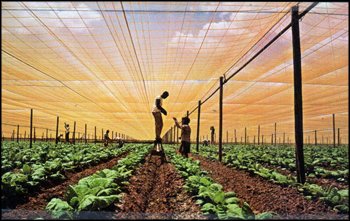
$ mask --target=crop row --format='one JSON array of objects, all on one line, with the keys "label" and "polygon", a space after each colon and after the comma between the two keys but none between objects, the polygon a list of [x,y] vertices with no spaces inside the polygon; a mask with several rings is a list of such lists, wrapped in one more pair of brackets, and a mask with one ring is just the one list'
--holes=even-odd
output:
[{"label": "crop row", "polygon": [[[225,156],[223,162],[227,166],[244,170],[248,171],[252,174],[258,175],[270,181],[284,186],[288,186],[297,188],[299,192],[303,193],[307,199],[320,199],[324,201],[335,209],[339,210],[343,212],[348,212],[348,205],[346,205],[348,201],[348,189],[340,190],[333,186],[328,186],[324,188],[315,184],[311,184],[307,182],[303,184],[298,183],[295,177],[291,175],[286,176],[279,173],[274,169],[269,169],[262,166],[259,162],[259,155],[255,155],[248,151],[248,149],[241,148],[236,150],[236,152],[232,150],[225,152]],[[209,159],[213,160],[217,160],[217,151],[212,147],[205,147],[201,146],[200,149],[199,154]]]},{"label": "crop row", "polygon": [[177,169],[179,174],[186,180],[186,185],[183,187],[186,189],[197,198],[197,204],[202,205],[201,211],[206,215],[215,214],[220,219],[254,219],[258,220],[263,219],[269,219],[272,217],[279,217],[275,212],[266,212],[255,215],[251,209],[248,203],[244,202],[242,207],[238,206],[241,202],[234,192],[224,192],[222,189],[222,185],[215,183],[210,177],[206,177],[207,172],[200,169],[200,160],[193,161],[191,158],[185,158],[178,155],[174,149],[164,144],[164,149],[171,162]]},{"label": "crop row", "polygon": [[36,191],[42,182],[53,180],[65,180],[64,172],[72,170],[76,168],[81,168],[92,165],[95,165],[106,160],[119,156],[135,148],[135,145],[126,145],[121,148],[102,148],[94,144],[78,144],[74,145],[58,144],[57,147],[55,145],[48,143],[39,143],[33,146],[33,149],[29,149],[26,145],[16,147],[14,142],[3,146],[3,150],[7,155],[7,159],[3,160],[2,165],[4,167],[9,168],[8,164],[15,163],[16,165],[16,170],[7,172],[2,175],[2,183],[1,187],[5,197],[22,197],[27,195],[29,191]]},{"label": "crop row", "polygon": [[46,210],[50,211],[52,216],[56,218],[66,218],[73,219],[79,216],[79,211],[99,211],[109,206],[114,202],[121,199],[121,187],[128,184],[127,180],[149,152],[151,146],[143,146],[136,149],[127,156],[119,160],[117,165],[113,166],[112,169],[105,169],[97,172],[93,175],[84,178],[79,181],[77,185],[69,185],[65,193],[65,201],[54,197],[46,206]]}]

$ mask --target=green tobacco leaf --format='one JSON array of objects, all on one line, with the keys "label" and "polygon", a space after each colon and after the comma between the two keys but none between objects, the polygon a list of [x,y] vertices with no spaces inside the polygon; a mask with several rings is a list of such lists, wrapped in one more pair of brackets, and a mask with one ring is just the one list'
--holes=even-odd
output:
[{"label": "green tobacco leaf", "polygon": [[225,198],[235,197],[236,195],[236,193],[234,192],[226,192],[225,194]]},{"label": "green tobacco leaf", "polygon": [[236,204],[230,204],[226,206],[228,209],[227,214],[229,218],[236,218],[245,219],[244,214],[242,208],[241,208]]},{"label": "green tobacco leaf", "polygon": [[87,211],[85,210],[93,211],[97,211],[109,206],[112,203],[117,199],[121,199],[121,195],[100,196],[93,196],[89,195],[87,196],[86,196],[82,199],[78,208],[79,211]]},{"label": "green tobacco leaf", "polygon": [[67,215],[71,220],[72,218],[72,213],[68,211],[73,211],[73,209],[68,203],[57,198],[54,198],[47,204],[46,209],[47,210],[51,211],[52,216],[56,218],[66,218]]},{"label": "green tobacco leaf", "polygon": [[214,193],[212,201],[213,200],[216,204],[220,204],[224,199],[225,195],[223,191],[216,191],[218,192]]},{"label": "green tobacco leaf", "polygon": [[262,213],[255,215],[255,219],[258,220],[265,220],[270,219],[274,217],[278,217],[278,214],[273,212],[265,212],[263,213]]},{"label": "green tobacco leaf", "polygon": [[225,204],[239,204],[241,201],[239,198],[233,197],[231,197],[224,200]]},{"label": "green tobacco leaf", "polygon": [[210,203],[206,203],[202,206],[201,211],[210,213],[211,214],[215,214],[217,211],[216,207],[212,204]]},{"label": "green tobacco leaf", "polygon": [[242,209],[246,218],[249,219],[254,219],[255,216],[252,210],[247,202],[244,202]]},{"label": "green tobacco leaf", "polygon": [[31,167],[29,165],[25,164],[24,163],[22,170],[23,170],[23,174],[28,175],[32,174],[31,173]]}]

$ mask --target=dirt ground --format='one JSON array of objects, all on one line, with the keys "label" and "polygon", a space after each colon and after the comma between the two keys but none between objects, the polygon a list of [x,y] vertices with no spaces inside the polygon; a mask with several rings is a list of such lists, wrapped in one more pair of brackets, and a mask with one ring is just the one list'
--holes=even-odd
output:
[{"label": "dirt ground", "polygon": [[200,207],[194,203],[196,202],[187,191],[182,188],[185,183],[185,181],[177,172],[174,166],[170,163],[162,163],[160,156],[154,155],[149,161],[150,156],[146,157],[145,163],[141,166],[129,180],[130,184],[126,190],[122,200],[119,204],[116,204],[116,211],[120,213],[116,215],[113,218],[122,219],[203,219],[209,218],[202,215],[201,216]]},{"label": "dirt ground", "polygon": [[214,181],[222,185],[224,191],[234,191],[237,195],[237,197],[249,204],[255,213],[270,211],[276,212],[281,216],[280,219],[348,219],[348,214],[339,214],[331,208],[327,206],[326,207],[322,201],[315,202],[311,200],[308,200],[294,188],[284,187],[280,185],[272,183],[254,174],[252,175],[245,171],[232,169],[224,165],[218,161],[214,162],[198,155],[190,155],[195,160],[200,160],[201,162],[200,167],[208,172],[210,177],[214,179]]}]

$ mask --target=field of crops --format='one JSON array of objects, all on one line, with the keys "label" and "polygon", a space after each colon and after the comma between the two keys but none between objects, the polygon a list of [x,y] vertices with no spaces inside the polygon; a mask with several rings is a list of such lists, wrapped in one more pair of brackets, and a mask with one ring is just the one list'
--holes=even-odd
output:
[{"label": "field of crops", "polygon": [[2,142],[2,219],[34,219],[38,218],[51,219],[82,219],[86,218],[105,219],[252,219],[348,219],[348,148],[342,145],[332,152],[329,147],[307,147],[305,151],[308,181],[303,185],[296,182],[292,146],[258,146],[230,145],[224,146],[223,163],[219,162],[217,156],[217,146],[200,146],[198,154],[193,144],[190,158],[185,158],[178,154],[178,145],[164,145],[166,161],[162,161],[161,156],[152,152],[152,144],[127,144],[120,148],[114,144],[106,148],[98,144],[58,144],[38,142],[30,150],[28,143]]}]

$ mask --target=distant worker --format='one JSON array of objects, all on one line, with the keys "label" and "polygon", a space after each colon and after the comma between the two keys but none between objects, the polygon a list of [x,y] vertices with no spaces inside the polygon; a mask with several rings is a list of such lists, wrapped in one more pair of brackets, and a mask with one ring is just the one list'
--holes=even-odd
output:
[{"label": "distant worker", "polygon": [[57,142],[61,142],[61,138],[63,137],[63,134],[60,134],[57,138]]},{"label": "distant worker", "polygon": [[68,123],[67,125],[64,121],[65,129],[65,139],[66,143],[69,143],[69,130],[70,128]]},{"label": "distant worker", "polygon": [[104,137],[103,142],[105,147],[109,146],[108,145],[108,143],[111,139],[109,137],[109,131],[108,129],[104,135]]},{"label": "distant worker", "polygon": [[119,144],[119,146],[117,147],[121,148],[123,146],[124,142],[122,138],[117,136],[115,139],[117,141],[115,142]]},{"label": "distant worker", "polygon": [[162,107],[163,99],[166,99],[169,95],[170,94],[166,91],[161,95],[156,97],[155,100],[152,111],[155,121],[155,127],[156,137],[155,144],[157,147],[156,146],[156,151],[159,152],[160,150],[159,145],[157,145],[157,143],[161,143],[161,137],[160,137],[163,126],[163,121],[161,113],[162,113],[165,115],[167,115],[167,111]]},{"label": "distant worker", "polygon": [[211,145],[215,144],[215,140],[214,136],[215,134],[215,130],[214,126],[212,126],[210,127],[211,133]]},{"label": "distant worker", "polygon": [[204,146],[208,146],[209,140],[204,139],[203,144]]},{"label": "distant worker", "polygon": [[191,120],[187,117],[183,117],[182,120],[182,125],[180,125],[175,117],[173,117],[174,120],[177,127],[181,129],[181,144],[179,152],[181,153],[181,155],[187,158],[188,158],[188,153],[190,153],[190,148],[191,142],[190,144],[191,129],[189,125],[190,121]]}]

